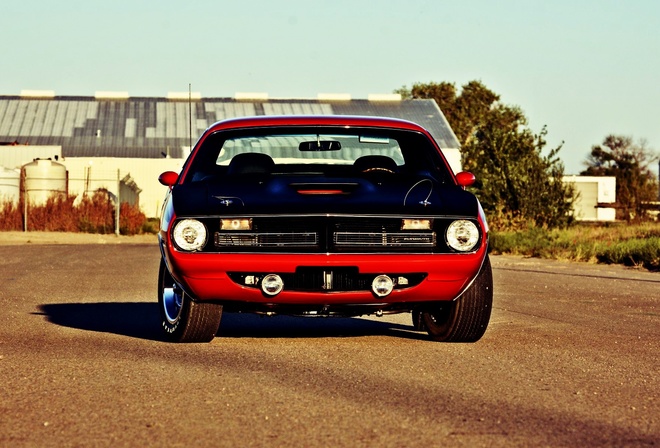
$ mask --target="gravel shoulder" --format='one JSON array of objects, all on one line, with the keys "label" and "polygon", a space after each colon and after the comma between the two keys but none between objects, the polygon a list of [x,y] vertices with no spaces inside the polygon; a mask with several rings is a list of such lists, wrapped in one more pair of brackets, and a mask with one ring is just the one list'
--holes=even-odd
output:
[{"label": "gravel shoulder", "polygon": [[0,246],[12,245],[35,244],[45,245],[67,244],[157,244],[157,236],[152,234],[134,235],[128,236],[124,235],[106,234],[95,234],[79,233],[57,232],[33,231],[26,232],[16,231],[0,231]]}]

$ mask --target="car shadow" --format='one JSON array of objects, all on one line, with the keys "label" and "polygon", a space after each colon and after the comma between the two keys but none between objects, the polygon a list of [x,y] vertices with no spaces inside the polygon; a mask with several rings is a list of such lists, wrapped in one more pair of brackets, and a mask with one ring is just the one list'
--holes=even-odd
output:
[{"label": "car shadow", "polygon": [[[413,326],[390,322],[386,320],[373,320],[361,318],[323,317],[264,316],[252,314],[232,313],[224,313],[218,334],[219,338],[313,338],[375,336],[379,335],[422,340],[427,338],[425,334],[414,330]],[[89,331],[109,333],[149,340],[164,341],[161,331],[158,304],[145,302],[104,302],[94,303],[43,304],[35,314],[43,315],[52,324]]]},{"label": "car shadow", "polygon": [[218,336],[232,338],[250,337],[255,338],[276,338],[345,337],[373,336],[378,335],[417,339],[425,339],[425,334],[415,331],[412,325],[406,325],[390,322],[386,320],[374,320],[357,317],[299,317],[283,315],[269,316],[250,314],[224,313]]},{"label": "car shadow", "polygon": [[44,315],[48,322],[61,326],[89,331],[110,333],[143,339],[162,341],[160,330],[160,325],[158,305],[154,303],[136,302],[103,302],[101,303],[76,303],[46,304],[40,305],[38,314]]}]

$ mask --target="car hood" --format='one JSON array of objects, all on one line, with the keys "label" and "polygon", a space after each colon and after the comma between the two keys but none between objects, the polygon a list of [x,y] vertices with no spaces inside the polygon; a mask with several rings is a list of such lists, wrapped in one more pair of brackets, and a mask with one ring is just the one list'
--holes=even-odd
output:
[{"label": "car hood", "polygon": [[177,216],[206,216],[210,215],[227,216],[250,215],[316,214],[395,215],[426,216],[451,216],[478,217],[478,202],[474,195],[455,185],[443,185],[429,179],[389,182],[382,182],[359,179],[329,179],[283,178],[258,181],[239,181],[221,184],[200,182],[173,186],[172,193],[174,210]]}]

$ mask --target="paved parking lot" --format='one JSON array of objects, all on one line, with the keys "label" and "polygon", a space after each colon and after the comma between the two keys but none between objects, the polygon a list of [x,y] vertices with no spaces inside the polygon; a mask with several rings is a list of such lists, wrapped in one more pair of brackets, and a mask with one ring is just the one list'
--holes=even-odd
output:
[{"label": "paved parking lot", "polygon": [[225,314],[218,336],[211,344],[173,345],[160,341],[155,293],[159,251],[154,243],[132,240],[119,244],[47,244],[21,241],[0,246],[0,375],[0,446],[11,446],[471,446],[652,446],[660,440],[659,372],[660,362],[660,274],[622,268],[494,256],[495,304],[491,325],[482,340],[474,344],[435,344],[412,328],[409,314],[363,319],[312,319]]}]

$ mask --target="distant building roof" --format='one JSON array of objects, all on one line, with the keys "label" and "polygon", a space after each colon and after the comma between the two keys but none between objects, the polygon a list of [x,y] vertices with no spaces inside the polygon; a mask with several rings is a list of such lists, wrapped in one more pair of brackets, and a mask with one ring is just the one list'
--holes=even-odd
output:
[{"label": "distant building roof", "polygon": [[62,157],[106,157],[143,158],[182,157],[183,148],[190,146],[190,123],[192,123],[193,143],[204,130],[214,122],[233,117],[257,115],[331,114],[350,115],[384,116],[404,119],[418,123],[428,129],[442,148],[459,148],[459,143],[441,111],[433,100],[394,100],[389,97],[366,99],[350,99],[340,98],[320,99],[216,98],[193,97],[190,103],[184,97],[129,97],[125,95],[68,96],[36,95],[0,96],[0,143],[62,146]]}]

